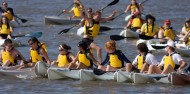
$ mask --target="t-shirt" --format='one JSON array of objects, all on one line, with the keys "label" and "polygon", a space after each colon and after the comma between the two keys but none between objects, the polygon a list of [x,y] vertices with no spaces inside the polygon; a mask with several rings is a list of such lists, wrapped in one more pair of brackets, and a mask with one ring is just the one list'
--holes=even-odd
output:
[{"label": "t-shirt", "polygon": [[[159,63],[153,54],[149,53],[146,55],[145,62],[151,65],[155,65],[159,64]],[[137,55],[133,62],[133,66],[135,64],[137,64],[137,59],[139,55]]]}]

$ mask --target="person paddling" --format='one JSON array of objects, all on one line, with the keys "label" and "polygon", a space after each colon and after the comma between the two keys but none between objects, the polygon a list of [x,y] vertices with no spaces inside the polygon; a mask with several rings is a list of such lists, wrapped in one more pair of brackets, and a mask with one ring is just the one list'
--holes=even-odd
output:
[{"label": "person paddling", "polygon": [[65,68],[68,67],[68,66],[74,59],[75,58],[73,54],[69,51],[71,48],[71,47],[65,44],[61,44],[63,45],[60,45],[58,49],[60,53],[59,54],[56,61],[54,61],[50,64],[55,65],[56,65],[56,66]]},{"label": "person paddling", "polygon": [[125,9],[125,13],[129,12],[130,10],[130,14],[135,14],[137,12],[141,14],[143,10],[143,8],[142,4],[137,3],[137,1],[135,0],[130,0],[131,2],[131,4],[127,6],[126,11]]},{"label": "person paddling", "polygon": [[11,39],[11,33],[13,32],[13,28],[10,26],[9,21],[7,17],[3,16],[1,19],[0,24],[0,38],[3,39],[7,39],[7,38]]},{"label": "person paddling", "polygon": [[134,65],[132,66],[136,66],[140,73],[141,72],[142,73],[143,72],[147,72],[148,71],[148,67],[151,65],[156,65],[160,63],[156,60],[156,59],[154,55],[150,53],[146,44],[144,43],[140,43],[137,45],[138,53],[139,51],[139,55],[137,55],[132,64]]},{"label": "person paddling", "polygon": [[14,12],[12,8],[8,7],[8,3],[7,2],[3,2],[2,5],[2,10],[0,12],[2,12],[2,14],[0,15],[7,17],[9,21],[15,21]]},{"label": "person paddling", "polygon": [[[17,66],[15,65],[18,65],[18,60],[21,60],[20,65],[22,66],[23,64],[24,66],[25,60],[25,59],[21,53],[15,48],[13,47],[12,40],[8,39],[6,39],[4,43],[5,47],[5,48],[1,50],[0,59],[0,60],[2,63],[2,67],[6,68],[9,67],[9,69],[13,69],[11,68],[16,69],[20,67],[21,66]],[[15,66],[16,66],[17,67],[13,67]]]},{"label": "person paddling", "polygon": [[[132,64],[128,59],[122,52],[121,50],[117,50],[116,47],[116,42],[112,40],[109,41],[105,43],[105,48],[107,53],[106,58],[102,63],[102,64],[98,66],[98,70],[99,69],[106,71],[116,71],[118,69],[123,69],[127,71],[127,72],[131,72],[132,68]],[[101,66],[106,64],[108,63],[107,67],[103,66]],[[126,62],[126,65],[123,63]]]},{"label": "person paddling", "polygon": [[73,13],[73,16],[70,17],[71,19],[76,18],[82,18],[81,15],[81,14],[84,9],[84,7],[82,3],[78,0],[74,0],[74,7],[69,11],[68,12],[65,8],[63,11],[65,13],[69,14]]},{"label": "person paddling", "polygon": [[180,54],[179,56],[179,54],[175,52],[175,43],[173,42],[168,42],[167,45],[166,49],[167,53],[168,54],[164,56],[161,62],[158,66],[154,65],[150,65],[149,67],[148,74],[155,74],[153,73],[162,74],[166,74],[177,71],[180,72],[184,71],[183,70],[187,65],[187,64],[182,58]]},{"label": "person paddling", "polygon": [[165,20],[164,23],[164,25],[160,27],[159,33],[158,34],[158,38],[162,38],[164,39],[159,39],[159,42],[162,44],[166,44],[168,40],[170,41],[174,41],[175,36],[175,32],[171,26],[171,21],[169,20]]}]

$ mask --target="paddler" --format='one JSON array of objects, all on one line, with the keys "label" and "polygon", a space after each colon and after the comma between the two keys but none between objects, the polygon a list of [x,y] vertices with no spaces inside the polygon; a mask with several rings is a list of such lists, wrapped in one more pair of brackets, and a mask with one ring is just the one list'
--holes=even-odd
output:
[{"label": "paddler", "polygon": [[7,17],[9,21],[15,21],[14,12],[12,8],[8,7],[8,6],[7,2],[3,2],[2,5],[2,10],[0,12],[2,12],[2,14],[0,15]]},{"label": "paddler", "polygon": [[142,4],[137,3],[137,1],[135,0],[130,0],[131,2],[131,4],[127,6],[126,10],[125,11],[126,14],[129,10],[131,15],[132,14],[133,14],[137,12],[141,14],[143,10],[143,8]]},{"label": "paddler", "polygon": [[162,44],[166,44],[168,40],[170,41],[174,41],[175,36],[175,32],[171,26],[171,21],[169,20],[165,20],[164,23],[164,25],[160,27],[159,33],[158,34],[158,38],[162,38],[164,39],[159,39],[159,42]]},{"label": "paddler", "polygon": [[[116,47],[116,42],[112,40],[109,41],[105,43],[105,48],[107,53],[106,58],[100,66],[99,64],[98,69],[100,69],[106,71],[116,71],[118,69],[126,70],[127,72],[131,72],[132,68],[132,64],[127,57],[123,54],[121,50],[117,50]],[[106,66],[101,66],[106,64],[109,64],[105,67]],[[125,61],[126,63],[126,64],[124,63]]]},{"label": "paddler", "polygon": [[54,61],[50,64],[55,65],[59,67],[66,68],[67,68],[69,64],[73,61],[75,57],[72,52],[68,51],[71,50],[71,47],[65,44],[63,44],[59,46],[58,51],[59,49],[59,54],[56,61]]},{"label": "paddler", "polygon": [[3,39],[7,39],[7,38],[11,39],[11,33],[13,32],[13,28],[10,26],[9,21],[7,17],[3,16],[1,19],[0,24],[0,38]]},{"label": "paddler", "polygon": [[187,65],[187,64],[182,58],[180,54],[179,56],[179,54],[175,52],[175,43],[173,42],[169,42],[167,43],[166,52],[167,50],[167,55],[164,56],[161,62],[158,66],[154,65],[150,65],[149,67],[148,74],[156,74],[154,73],[161,74],[167,74],[173,72],[177,72],[175,71],[180,72],[182,72]]}]

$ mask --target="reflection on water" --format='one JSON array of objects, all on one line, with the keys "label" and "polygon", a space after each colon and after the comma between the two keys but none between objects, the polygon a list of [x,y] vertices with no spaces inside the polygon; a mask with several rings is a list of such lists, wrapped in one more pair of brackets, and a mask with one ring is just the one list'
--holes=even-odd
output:
[{"label": "reflection on water", "polygon": [[[83,94],[97,94],[97,92],[103,94],[110,94],[147,93],[177,93],[175,94],[184,93],[189,93],[189,86],[173,86],[166,84],[143,84],[137,85],[130,83],[117,83],[113,81],[95,81],[83,82],[76,80],[56,80],[54,81],[40,78],[31,80],[17,79],[8,78],[4,79],[1,76],[0,81],[0,92],[5,93],[17,93],[21,94],[30,93],[57,93],[72,94],[76,93]],[[56,15],[62,11],[63,9],[68,7],[72,2],[72,0],[6,0],[10,6],[14,8],[15,12],[19,17],[26,18],[28,21],[24,27],[15,28],[13,35],[19,32],[23,33],[32,32],[36,32],[43,31],[43,36],[39,39],[47,44],[48,54],[51,60],[57,59],[58,51],[58,47],[61,43],[65,43],[69,44],[72,48],[72,52],[76,54],[78,50],[77,48],[77,44],[82,37],[76,35],[77,28],[73,28],[67,33],[63,35],[58,35],[57,33],[62,30],[71,26],[48,26],[44,25],[43,20],[43,16],[49,16]],[[154,15],[157,19],[157,23],[160,27],[165,19],[171,19],[173,28],[180,32],[184,22],[185,18],[189,17],[190,12],[189,9],[190,8],[189,4],[189,0],[159,0],[161,1],[154,0],[150,0],[144,4],[144,14],[150,13]],[[135,58],[137,54],[137,50],[135,46],[137,40],[130,40],[122,40],[117,42],[118,49],[121,49],[131,61]],[[95,43],[101,46],[103,50],[103,59],[105,56],[104,43],[109,40],[109,35],[119,34],[121,30],[117,30],[113,30],[107,31],[102,34],[95,39]],[[84,3],[85,7],[91,7],[94,9],[98,9],[105,6],[113,0],[80,0]],[[114,9],[118,9],[119,13],[118,14],[125,10],[126,6],[129,4],[129,0],[121,0],[118,4],[112,6],[105,9],[103,16],[109,15]],[[114,20],[108,23],[102,24],[108,26],[112,28],[121,28],[125,26],[124,17],[128,14],[121,16]],[[29,46],[19,47],[18,48],[26,58],[29,58]],[[154,52],[159,61],[165,53],[163,52]],[[20,42],[27,44],[27,40],[30,38],[23,38]],[[190,59],[186,56],[185,61],[189,61]],[[64,14],[62,16],[68,17],[70,15]],[[144,0],[137,0],[142,1]]]}]

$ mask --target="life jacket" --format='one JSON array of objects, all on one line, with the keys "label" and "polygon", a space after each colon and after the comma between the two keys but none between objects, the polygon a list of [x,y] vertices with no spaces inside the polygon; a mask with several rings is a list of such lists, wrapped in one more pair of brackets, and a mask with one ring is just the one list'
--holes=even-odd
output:
[{"label": "life jacket", "polygon": [[0,30],[0,34],[8,34],[9,35],[11,31],[10,32],[10,27],[8,25],[4,24],[3,23]]},{"label": "life jacket", "polygon": [[78,60],[79,62],[84,64],[84,65],[88,67],[92,67],[93,64],[91,63],[93,63],[92,60],[86,55],[90,53],[90,51],[88,51],[85,53],[80,52],[78,55]]},{"label": "life jacket", "polygon": [[131,22],[132,22],[131,25],[132,28],[141,28],[141,27],[143,24],[143,20],[140,18],[136,18],[136,17],[132,19]]},{"label": "life jacket", "polygon": [[140,9],[138,3],[133,4],[135,5],[131,4],[130,7],[130,13],[133,14],[137,8],[139,10]]},{"label": "life jacket", "polygon": [[117,50],[113,53],[109,54],[109,65],[115,68],[120,68],[124,66],[124,62],[122,60],[122,58],[121,60],[118,54],[122,52],[119,50]]},{"label": "life jacket", "polygon": [[69,55],[69,51],[67,54],[63,55],[59,54],[57,62],[58,62],[58,67],[61,67],[65,65],[69,64],[70,60],[71,61],[68,56]]},{"label": "life jacket", "polygon": [[157,32],[157,31],[156,27],[157,29],[156,25],[152,26],[153,25],[148,25],[146,22],[144,25],[143,23],[143,27],[142,25],[144,31],[142,32],[145,32],[145,35],[150,36],[152,36],[156,34]]},{"label": "life jacket", "polygon": [[42,48],[47,52],[47,51],[46,47],[45,49],[43,48],[47,46],[42,46],[46,44],[38,44],[39,47],[35,50],[31,49],[30,51],[30,55],[33,63],[36,63],[38,61],[44,61],[44,57],[40,55],[40,53],[39,49]]},{"label": "life jacket", "polygon": [[4,13],[5,15],[4,16],[8,18],[9,21],[13,20],[13,15],[12,15],[10,10],[6,10]]},{"label": "life jacket", "polygon": [[81,12],[79,7],[73,7],[73,10],[74,16],[79,17],[81,17]]},{"label": "life jacket", "polygon": [[2,62],[3,64],[6,63],[7,59],[8,60],[14,65],[15,65],[14,59],[11,55],[10,52],[4,50],[2,53]]},{"label": "life jacket", "polygon": [[172,58],[172,55],[176,53],[175,52],[170,55],[169,54],[165,56],[163,63],[164,61],[164,69],[169,65],[174,69],[175,68],[175,64]]},{"label": "life jacket", "polygon": [[96,37],[99,33],[100,29],[100,25],[99,22],[95,22],[94,18],[92,21],[92,26],[90,26],[84,25],[85,28],[84,33],[85,34],[89,35],[93,37]]},{"label": "life jacket", "polygon": [[173,40],[174,40],[174,36],[175,37],[172,30],[172,27],[171,27],[168,29],[164,29],[164,27],[159,28],[164,31],[164,37],[168,37],[172,39]]},{"label": "life jacket", "polygon": [[[190,45],[190,38],[189,36],[186,42],[185,41],[186,45]],[[186,31],[189,31],[190,29],[190,28],[185,27]]]}]

